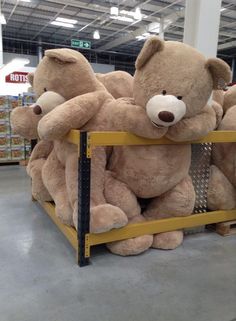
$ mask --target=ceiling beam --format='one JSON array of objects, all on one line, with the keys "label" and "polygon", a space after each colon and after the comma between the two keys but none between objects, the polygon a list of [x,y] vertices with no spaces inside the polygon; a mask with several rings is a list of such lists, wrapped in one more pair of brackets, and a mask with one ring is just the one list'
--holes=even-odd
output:
[{"label": "ceiling beam", "polygon": [[228,49],[231,48],[236,47],[236,41],[229,41],[231,42],[226,42],[228,43],[221,44],[218,46],[218,50]]}]

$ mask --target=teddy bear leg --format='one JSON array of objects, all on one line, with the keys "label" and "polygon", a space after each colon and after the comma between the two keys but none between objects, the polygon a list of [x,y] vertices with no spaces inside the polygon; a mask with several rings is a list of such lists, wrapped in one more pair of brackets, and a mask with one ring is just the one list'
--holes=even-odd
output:
[{"label": "teddy bear leg", "polygon": [[[153,236],[151,235],[143,235],[141,236],[140,236],[124,240],[112,242],[106,244],[107,248],[114,254],[116,254],[122,256],[126,256],[137,255],[142,253],[149,249],[152,246],[153,242]],[[140,223],[145,221],[145,219],[142,215],[139,215],[135,216],[130,219],[128,224]]]},{"label": "teddy bear leg", "polygon": [[[106,199],[109,203],[122,209],[126,214],[128,218],[129,222],[128,224],[136,223],[145,221],[144,217],[141,214],[141,209],[138,203],[137,198],[133,192],[127,187],[127,185],[111,176],[111,172],[107,171],[105,177],[105,195]],[[141,236],[125,240],[108,243],[107,246],[112,253],[124,256],[132,255],[136,255],[141,253],[148,249],[152,245],[153,239],[153,235],[144,235]]]},{"label": "teddy bear leg", "polygon": [[73,226],[73,219],[72,221],[73,213],[67,195],[66,185],[65,178],[65,170],[59,161],[56,155],[54,150],[53,150],[46,161],[43,167],[42,173],[43,181],[48,190],[52,197],[55,203],[55,209],[57,217],[59,217],[63,223]]},{"label": "teddy bear leg", "polygon": [[[152,200],[147,209],[144,213],[144,216],[149,220],[153,220],[171,217],[185,216],[190,215],[193,211],[195,200],[195,193],[191,178],[189,176],[184,179],[171,190],[167,192],[159,197]],[[152,247],[160,249],[174,249],[180,245],[183,241],[183,231],[171,231],[154,235]]]},{"label": "teddy bear leg", "polygon": [[32,195],[33,199],[41,201],[52,201],[52,198],[44,184],[42,178],[42,169],[45,163],[45,159],[36,159],[29,163],[27,167],[27,172],[29,176],[30,176],[32,181],[31,182]]},{"label": "teddy bear leg", "polygon": [[210,169],[210,174],[208,186],[208,193],[207,197],[208,201],[208,208],[211,210],[215,210],[232,209],[236,207],[236,192],[234,187],[224,174],[222,173],[220,169],[214,165],[212,165]]},{"label": "teddy bear leg", "polygon": [[[100,233],[108,231],[114,228],[119,228],[125,226],[128,222],[127,216],[119,207],[108,204],[104,196],[105,171],[106,161],[106,153],[104,148],[96,148],[93,152],[92,162],[91,167],[91,180],[90,203],[90,233]],[[77,229],[78,221],[78,157],[76,153],[68,156],[66,163],[66,179],[68,195],[69,195],[73,210],[73,219],[74,225]]]},{"label": "teddy bear leg", "polygon": [[136,196],[128,187],[126,184],[120,181],[113,177],[111,172],[110,171],[106,171],[105,176],[105,197],[109,204],[111,204],[120,208],[124,211],[129,219],[131,219],[136,216],[141,214],[141,209]]}]

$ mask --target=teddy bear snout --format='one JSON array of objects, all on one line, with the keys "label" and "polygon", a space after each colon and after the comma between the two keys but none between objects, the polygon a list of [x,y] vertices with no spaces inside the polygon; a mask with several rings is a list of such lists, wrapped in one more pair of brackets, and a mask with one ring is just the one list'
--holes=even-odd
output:
[{"label": "teddy bear snout", "polygon": [[159,112],[158,116],[160,120],[168,123],[173,122],[175,118],[173,113],[166,111],[162,111],[160,112]]},{"label": "teddy bear snout", "polygon": [[42,108],[38,105],[37,105],[33,107],[33,111],[36,115],[40,115],[42,112]]},{"label": "teddy bear snout", "polygon": [[186,106],[184,102],[173,95],[156,95],[151,98],[147,101],[146,108],[147,114],[153,124],[154,125],[158,127],[167,127],[171,126],[175,124],[183,118],[186,112]]}]

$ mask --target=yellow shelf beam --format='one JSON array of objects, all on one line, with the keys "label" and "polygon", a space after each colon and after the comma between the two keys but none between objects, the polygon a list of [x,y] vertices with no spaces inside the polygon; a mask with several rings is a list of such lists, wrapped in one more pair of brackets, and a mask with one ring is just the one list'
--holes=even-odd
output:
[{"label": "yellow shelf beam", "polygon": [[198,214],[194,214],[189,216],[183,217],[178,217],[163,219],[141,223],[131,224],[123,228],[119,229],[115,229],[111,231],[105,233],[97,234],[88,234],[88,240],[91,246],[99,244],[107,243],[115,241],[127,239],[147,234],[153,234],[170,231],[210,224],[227,221],[236,220],[236,210],[228,210],[226,211],[215,211]]},{"label": "yellow shelf beam", "polygon": [[54,203],[48,202],[39,202],[39,204],[43,207],[46,212],[61,231],[65,236],[68,240],[74,249],[77,251],[78,248],[77,233],[75,229],[66,225],[62,223],[55,213],[55,207]]},{"label": "yellow shelf beam", "polygon": [[[86,257],[90,257],[90,247],[95,245],[108,243],[110,242],[127,239],[147,234],[153,234],[170,231],[210,224],[234,220],[236,219],[236,209],[233,210],[215,211],[199,214],[194,214],[190,216],[184,217],[178,217],[158,220],[141,223],[131,224],[123,228],[118,229],[114,229],[110,231],[105,233],[95,234],[90,233],[86,235]],[[39,202],[53,221],[58,227],[69,241],[74,249],[78,250],[77,233],[75,229],[64,224],[56,217],[55,212],[55,205],[50,202]]]},{"label": "yellow shelf beam", "polygon": [[[164,137],[159,139],[151,139],[143,138],[127,132],[88,132],[88,138],[90,146],[109,146],[132,145],[147,145],[166,144],[170,145],[170,144],[174,145],[179,144],[191,144],[208,143],[212,142],[216,143],[227,142],[236,142],[236,131],[213,131],[203,138],[199,140],[186,142],[174,142]],[[80,132],[77,130],[71,130],[66,137],[67,141],[74,144],[79,144],[80,140]]]}]

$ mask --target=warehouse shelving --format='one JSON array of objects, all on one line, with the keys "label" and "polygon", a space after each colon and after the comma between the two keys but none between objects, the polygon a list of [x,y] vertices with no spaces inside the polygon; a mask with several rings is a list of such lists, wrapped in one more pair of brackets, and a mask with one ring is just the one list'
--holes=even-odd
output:
[{"label": "warehouse shelving", "polygon": [[89,233],[90,211],[90,184],[92,148],[99,146],[143,145],[174,144],[187,144],[216,143],[236,142],[236,131],[214,131],[201,139],[196,141],[176,143],[166,138],[156,139],[150,139],[142,138],[127,132],[81,132],[72,129],[66,138],[68,142],[78,145],[79,180],[78,185],[79,200],[78,217],[78,231],[61,223],[59,219],[55,216],[55,208],[53,204],[48,202],[40,203],[45,210],[67,238],[72,245],[76,250],[77,254],[77,258],[79,266],[85,266],[89,264],[90,254],[90,248],[95,245],[121,240],[148,234],[152,234],[186,228],[234,220],[236,219],[236,209],[215,211],[192,215],[185,217],[178,217],[163,219],[141,223],[131,224],[125,227],[118,229],[114,229],[108,232],[97,234]]}]

